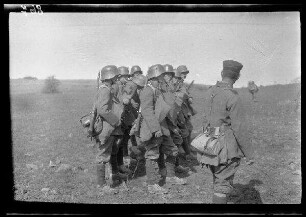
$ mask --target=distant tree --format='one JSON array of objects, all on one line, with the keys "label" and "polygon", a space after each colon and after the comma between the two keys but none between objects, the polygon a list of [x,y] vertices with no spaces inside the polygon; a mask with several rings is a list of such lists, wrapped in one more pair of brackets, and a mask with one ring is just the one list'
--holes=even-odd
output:
[{"label": "distant tree", "polygon": [[37,78],[35,77],[29,76],[27,76],[22,79],[29,80],[37,80]]},{"label": "distant tree", "polygon": [[59,80],[54,77],[56,76],[50,76],[45,79],[45,81],[44,86],[42,92],[45,93],[57,93],[59,92],[58,88],[60,84],[60,81]]}]

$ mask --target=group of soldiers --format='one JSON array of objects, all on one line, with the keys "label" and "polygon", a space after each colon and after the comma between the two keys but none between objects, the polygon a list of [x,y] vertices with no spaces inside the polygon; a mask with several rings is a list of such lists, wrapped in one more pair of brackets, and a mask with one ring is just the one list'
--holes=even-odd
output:
[{"label": "group of soldiers", "polygon": [[203,131],[212,130],[217,127],[223,126],[221,135],[225,136],[225,146],[220,153],[217,164],[206,159],[194,156],[191,151],[191,135],[193,128],[190,118],[197,113],[192,106],[193,99],[189,92],[189,87],[183,82],[189,72],[185,65],[181,65],[176,68],[169,64],[164,65],[158,64],[149,67],[146,77],[139,66],[132,66],[130,73],[128,68],[123,66],[118,68],[113,65],[104,66],[99,73],[98,86],[99,86],[93,107],[92,115],[88,125],[88,135],[93,137],[98,145],[98,153],[96,158],[97,172],[97,184],[101,187],[106,186],[106,164],[109,163],[111,168],[111,177],[112,183],[125,181],[136,172],[124,164],[124,158],[129,156],[131,160],[137,162],[136,170],[140,164],[146,168],[146,178],[144,182],[150,193],[166,193],[167,189],[162,186],[167,183],[183,185],[187,183],[185,179],[177,177],[176,173],[190,173],[190,168],[183,166],[181,160],[191,161],[198,160],[209,167],[213,174],[214,186],[213,203],[226,203],[227,195],[231,192],[233,179],[241,158],[249,157],[247,134],[246,129],[243,125],[243,110],[239,96],[233,89],[233,85],[239,77],[242,64],[232,60],[223,61],[222,80],[205,92]]}]

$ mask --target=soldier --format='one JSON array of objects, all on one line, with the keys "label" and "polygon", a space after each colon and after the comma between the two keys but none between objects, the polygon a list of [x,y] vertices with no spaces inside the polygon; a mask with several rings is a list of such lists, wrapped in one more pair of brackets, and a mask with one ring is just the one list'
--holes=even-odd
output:
[{"label": "soldier", "polygon": [[[113,182],[120,181],[127,179],[127,174],[122,173],[123,161],[123,150],[120,144],[122,140],[121,117],[123,109],[118,100],[112,91],[112,86],[118,74],[118,70],[116,66],[112,65],[109,65],[102,68],[101,72],[100,77],[102,84],[99,88],[96,100],[94,104],[94,114],[92,120],[95,120],[98,115],[101,118],[103,127],[102,131],[99,135],[99,142],[98,153],[96,158],[97,168],[97,178],[98,186],[102,186],[106,184],[105,177],[105,167],[106,163],[110,162],[111,168],[112,173],[111,178]],[[89,135],[94,135],[94,121],[91,121],[91,123],[88,131]]]},{"label": "soldier", "polygon": [[[178,126],[183,140],[182,145],[182,147],[185,153],[185,158],[188,160],[197,159],[191,154],[190,145],[190,129],[187,128],[188,125],[182,109],[181,108],[177,116],[177,126]],[[174,76],[172,79],[172,84],[173,82],[175,92],[174,93],[176,97],[176,101],[179,106],[182,107],[184,102],[188,101],[189,95],[189,93],[185,85],[184,85],[181,72],[177,71],[177,69],[174,69]],[[186,106],[184,104],[185,108],[186,110]]]},{"label": "soldier", "polygon": [[[175,89],[172,80],[175,74],[172,65],[167,64],[163,66],[165,70],[165,72],[160,75],[160,88],[161,92],[165,98],[165,100],[171,107],[170,113],[169,114],[166,118],[169,127],[170,133],[174,143],[178,148],[179,152],[179,155],[183,155],[185,152],[183,148],[182,149],[183,138],[182,138],[180,130],[177,124],[177,120],[178,116],[177,115],[181,110],[180,106],[177,103],[175,93],[174,95]],[[179,173],[187,173],[189,170],[189,168],[184,167],[180,164],[180,160],[179,156],[177,156],[175,162],[175,171]]]},{"label": "soldier", "polygon": [[254,82],[255,81],[249,81],[248,84],[248,89],[252,96],[252,100],[255,102],[257,101],[256,98],[256,94],[258,91],[259,90],[257,86]]},{"label": "soldier", "polygon": [[225,60],[223,63],[223,69],[221,73],[222,81],[218,81],[215,85],[209,88],[205,94],[204,101],[204,112],[203,131],[208,132],[210,136],[217,135],[220,149],[216,157],[209,157],[204,154],[199,161],[209,167],[213,175],[213,188],[214,192],[213,197],[213,203],[227,203],[227,197],[231,192],[233,188],[233,179],[240,163],[240,159],[244,157],[250,159],[252,151],[245,119],[241,99],[238,94],[233,88],[233,84],[239,79],[240,71],[243,66],[241,63],[231,60]]},{"label": "soldier", "polygon": [[138,116],[139,107],[140,103],[139,95],[139,91],[145,86],[146,82],[146,77],[141,74],[136,77],[133,77],[132,80],[128,81],[127,82],[122,91],[122,96],[124,108],[123,120],[125,127],[124,132],[123,143],[125,150],[125,155],[129,154],[128,153],[128,143],[129,139],[130,139],[132,147],[136,147],[137,145],[136,135],[130,135],[130,132],[133,125],[135,121]]},{"label": "soldier", "polygon": [[143,74],[142,70],[141,69],[138,65],[134,65],[136,66],[132,66],[131,71],[130,73],[132,77],[135,77],[139,75],[139,74]]},{"label": "soldier", "polygon": [[128,67],[122,66],[118,68],[119,75],[118,73],[118,75],[115,84],[113,86],[113,90],[115,94],[115,95],[122,103],[122,91],[124,87],[128,81],[128,80],[130,76]]},{"label": "soldier", "polygon": [[[159,84],[160,78],[157,77],[164,72],[164,66],[157,64],[150,67],[147,75],[148,83],[140,93],[141,120],[140,123],[140,138],[141,144],[138,146],[146,148],[145,156],[146,160],[147,181],[149,192],[157,192],[165,193],[167,190],[161,187],[165,181],[169,183],[185,183],[185,181],[176,177],[175,176],[175,160],[178,153],[178,150],[172,140],[167,122],[165,118],[171,107],[164,101],[159,88],[160,82]],[[160,180],[155,173],[155,167],[157,165],[159,170]],[[165,161],[164,155],[167,155],[167,164]]]},{"label": "soldier", "polygon": [[183,98],[182,107],[181,105],[183,115],[185,119],[185,127],[187,128],[188,132],[188,136],[185,137],[183,146],[186,153],[186,159],[189,160],[195,159],[194,158],[190,153],[191,134],[193,129],[193,127],[191,121],[191,116],[195,116],[196,112],[191,105],[193,100],[192,96],[190,94],[188,89],[184,83],[184,81],[189,73],[189,71],[185,65],[181,65],[177,67],[177,74],[180,74],[181,78],[181,80],[178,85],[177,83],[177,89],[183,94]]}]

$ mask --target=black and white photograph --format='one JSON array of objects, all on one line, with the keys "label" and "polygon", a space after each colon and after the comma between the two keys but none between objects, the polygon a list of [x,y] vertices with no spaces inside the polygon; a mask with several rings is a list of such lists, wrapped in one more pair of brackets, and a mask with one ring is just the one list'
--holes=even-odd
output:
[{"label": "black and white photograph", "polygon": [[302,204],[301,131],[301,14],[297,7],[291,10],[273,9],[252,11],[252,5],[238,7],[226,5],[209,6],[201,5],[161,5],[135,6],[119,5],[65,5],[56,5],[57,9],[52,11],[52,5],[36,4],[4,4],[8,14],[9,89],[11,128],[11,153],[13,185],[13,200],[19,202],[42,202],[48,204],[199,204],[208,207],[220,204],[263,204]]}]

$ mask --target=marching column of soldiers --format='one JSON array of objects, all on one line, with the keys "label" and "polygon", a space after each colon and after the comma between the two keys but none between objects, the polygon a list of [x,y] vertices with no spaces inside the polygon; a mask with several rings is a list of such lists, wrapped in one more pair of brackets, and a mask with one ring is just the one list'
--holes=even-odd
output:
[{"label": "marching column of soldiers", "polygon": [[[243,108],[238,93],[233,89],[233,85],[239,78],[242,64],[232,60],[223,61],[222,81],[211,87],[204,93],[205,97],[203,131],[214,132],[217,128],[221,130],[220,144],[223,140],[221,151],[215,158],[194,156],[191,151],[191,135],[193,128],[190,118],[197,113],[192,106],[193,99],[184,80],[188,75],[189,71],[185,65],[178,66],[175,70],[171,64],[162,65],[158,64],[150,66],[145,77],[139,66],[132,66],[130,73],[128,68],[124,66],[118,68],[113,65],[104,66],[99,74],[97,95],[93,107],[92,115],[88,129],[88,134],[93,137],[98,145],[98,152],[96,157],[97,177],[97,183],[100,188],[107,185],[106,177],[106,166],[109,162],[111,172],[110,176],[111,184],[125,182],[130,176],[134,177],[136,170],[141,166],[145,167],[146,174],[144,183],[150,193],[167,193],[167,189],[163,187],[166,183],[182,185],[186,184],[186,179],[177,177],[176,173],[190,173],[189,167],[184,167],[182,163],[184,159],[188,162],[197,160],[206,165],[212,171],[214,191],[212,203],[227,203],[227,198],[233,189],[233,179],[239,165],[241,158],[251,159],[251,152],[249,148],[248,133],[244,121]],[[125,164],[125,159],[129,159],[129,164],[135,163],[136,167],[133,171],[130,166]],[[96,126],[97,120],[100,120],[101,130],[97,133]]]}]

